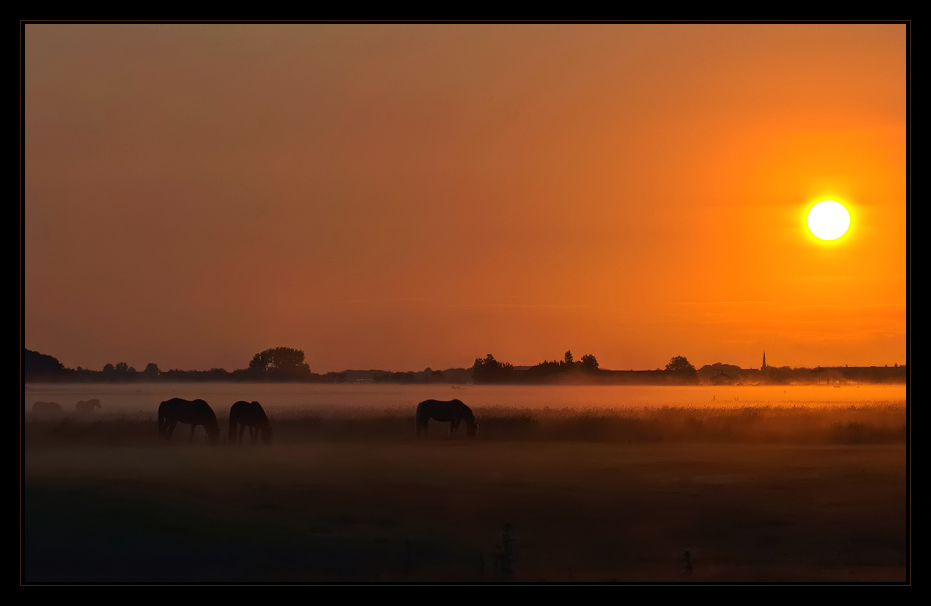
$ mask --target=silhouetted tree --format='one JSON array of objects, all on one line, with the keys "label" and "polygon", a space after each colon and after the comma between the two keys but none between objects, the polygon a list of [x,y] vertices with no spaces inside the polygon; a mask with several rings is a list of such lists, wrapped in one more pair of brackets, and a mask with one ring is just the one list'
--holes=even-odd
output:
[{"label": "silhouetted tree", "polygon": [[265,350],[254,355],[253,359],[249,362],[249,369],[253,371],[262,373],[266,372],[270,363],[270,358],[271,350]]},{"label": "silhouetted tree", "polygon": [[699,384],[699,376],[698,372],[692,364],[683,356],[677,356],[672,358],[665,368],[668,377],[675,377],[675,383]]},{"label": "silhouetted tree", "polygon": [[510,378],[514,367],[508,363],[499,363],[492,354],[487,354],[486,359],[477,358],[473,364],[472,371],[473,381],[477,383],[492,382],[498,382],[506,380]]},{"label": "silhouetted tree", "polygon": [[160,375],[160,370],[157,364],[153,363],[148,363],[145,368],[143,373],[146,378],[156,378]]},{"label": "silhouetted tree", "polygon": [[63,374],[66,370],[62,363],[52,356],[25,349],[23,362],[25,375],[28,377],[36,375],[52,375]]},{"label": "silhouetted tree", "polygon": [[666,366],[665,369],[668,372],[686,373],[687,372],[696,372],[695,367],[683,356],[674,356]]},{"label": "silhouetted tree", "polygon": [[567,367],[571,367],[573,364],[573,356],[570,349],[570,351],[565,352],[564,359],[564,363]]},{"label": "silhouetted tree", "polygon": [[304,362],[304,351],[285,347],[279,347],[265,350],[256,354],[249,364],[249,369],[252,374],[267,378],[282,379],[290,379],[306,377],[311,375],[309,365]]},{"label": "silhouetted tree", "polygon": [[264,373],[267,371],[271,358],[271,349],[267,349],[254,355],[253,359],[249,362],[248,369],[256,373]]},{"label": "silhouetted tree", "polygon": [[128,372],[129,368],[128,364],[124,362],[116,363],[115,370],[118,374],[119,373],[123,374]]},{"label": "silhouetted tree", "polygon": [[599,364],[596,358],[592,354],[582,355],[581,362],[581,366],[584,370],[589,371],[595,371],[599,369]]},{"label": "silhouetted tree", "polygon": [[109,374],[113,373],[115,369],[113,365],[109,363],[107,363],[103,368],[103,372],[107,374]]}]

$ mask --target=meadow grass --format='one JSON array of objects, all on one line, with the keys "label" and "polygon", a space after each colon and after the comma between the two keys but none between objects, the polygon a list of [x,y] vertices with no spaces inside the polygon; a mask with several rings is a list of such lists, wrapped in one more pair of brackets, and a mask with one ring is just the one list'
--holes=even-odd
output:
[{"label": "meadow grass", "polygon": [[89,420],[26,421],[23,467],[23,582],[93,582],[187,583],[288,582],[334,583],[669,582],[905,582],[907,545],[904,405],[873,404],[853,407],[663,408],[608,411],[530,410],[496,407],[475,410],[481,426],[477,440],[447,436],[444,424],[432,425],[429,439],[415,441],[412,417],[385,410],[339,416],[331,411],[280,412],[274,416],[275,444],[206,447],[201,429],[191,447],[183,425],[170,444],[158,439],[154,418],[111,415]]},{"label": "meadow grass", "polygon": [[[648,407],[633,409],[549,409],[535,410],[503,407],[479,408],[475,410],[480,426],[477,441],[581,441],[633,443],[678,442],[838,444],[904,444],[906,436],[905,406],[900,403],[876,403],[849,407],[793,406],[714,407]],[[414,416],[391,411],[371,411],[341,415],[333,412],[317,413],[312,410],[283,411],[272,417],[276,443],[289,444],[330,440],[405,441],[414,439]],[[102,414],[91,418],[71,417],[53,420],[28,419],[26,423],[26,440],[31,444],[64,442],[106,445],[144,445],[158,441],[155,417]],[[449,438],[448,424],[430,422],[431,439]],[[172,440],[182,442],[189,440],[189,426],[179,425]],[[226,419],[220,417],[221,435],[226,438]],[[203,440],[203,429],[197,428],[197,439]],[[464,438],[462,429],[454,438]]]}]

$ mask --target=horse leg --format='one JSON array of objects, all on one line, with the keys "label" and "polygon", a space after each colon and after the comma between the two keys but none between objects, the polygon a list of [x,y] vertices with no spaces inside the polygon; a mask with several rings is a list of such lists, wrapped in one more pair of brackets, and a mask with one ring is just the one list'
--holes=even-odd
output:
[{"label": "horse leg", "polygon": [[173,421],[169,423],[166,434],[166,439],[170,438],[175,428],[177,423],[176,421]]},{"label": "horse leg", "polygon": [[189,443],[191,445],[193,444],[193,440],[196,427],[196,424],[191,424],[191,429]]},{"label": "horse leg", "polygon": [[246,428],[246,426],[244,425],[240,425],[239,429],[239,433],[238,440],[240,445],[242,444],[242,440],[243,434]]}]

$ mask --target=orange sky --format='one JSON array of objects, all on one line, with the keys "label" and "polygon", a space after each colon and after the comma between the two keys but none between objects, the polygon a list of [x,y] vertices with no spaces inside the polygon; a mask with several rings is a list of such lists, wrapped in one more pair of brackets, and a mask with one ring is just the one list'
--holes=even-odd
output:
[{"label": "orange sky", "polygon": [[[770,366],[880,365],[906,362],[906,25],[69,25],[25,25],[25,194],[24,199],[25,347],[58,357],[66,366],[96,368],[123,360],[141,370],[150,361],[165,369],[244,368],[255,352],[278,345],[302,349],[313,372],[361,368],[415,370],[466,366],[488,353],[519,366],[589,352],[611,369],[660,368],[674,355],[685,355],[697,366],[718,361],[758,367],[765,348]],[[848,205],[852,227],[841,240],[827,245],[809,234],[804,217],[812,202],[832,198]]]}]

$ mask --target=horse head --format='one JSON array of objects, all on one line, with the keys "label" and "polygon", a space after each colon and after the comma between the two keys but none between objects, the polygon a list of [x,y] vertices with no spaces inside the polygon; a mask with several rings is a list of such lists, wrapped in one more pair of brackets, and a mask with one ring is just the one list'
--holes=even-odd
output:
[{"label": "horse head", "polygon": [[465,422],[467,426],[467,437],[474,437],[478,430],[478,425],[471,409],[459,400],[453,400],[461,406],[461,420]]}]

